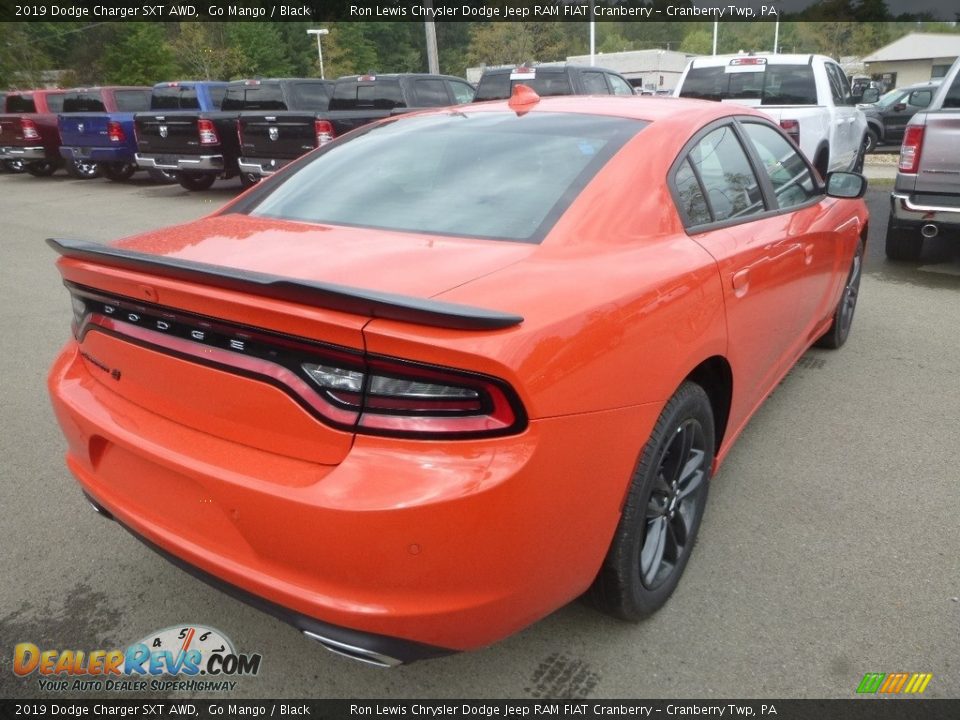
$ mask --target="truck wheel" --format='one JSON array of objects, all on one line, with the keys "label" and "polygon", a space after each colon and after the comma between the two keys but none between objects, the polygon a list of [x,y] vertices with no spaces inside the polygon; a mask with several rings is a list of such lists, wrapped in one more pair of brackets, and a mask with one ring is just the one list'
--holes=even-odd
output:
[{"label": "truck wheel", "polygon": [[28,163],[24,166],[27,172],[36,177],[46,177],[51,175],[57,170],[59,166],[57,163],[49,161],[38,161]]},{"label": "truck wheel", "polygon": [[867,132],[865,142],[865,152],[870,153],[874,151],[878,143],[878,137],[876,133],[873,129],[868,129]]},{"label": "truck wheel", "polygon": [[68,161],[66,164],[66,170],[71,176],[80,179],[92,179],[100,176],[100,169],[99,164],[85,161]]},{"label": "truck wheel", "polygon": [[179,184],[185,189],[189,191],[201,191],[209,189],[214,183],[216,179],[216,175],[203,173],[189,173],[179,172],[177,178]]},{"label": "truck wheel", "polygon": [[13,173],[23,173],[25,170],[25,163],[21,160],[5,160],[3,164],[5,171]]},{"label": "truck wheel", "polygon": [[917,261],[920,257],[923,245],[923,239],[917,228],[911,229],[895,226],[892,214],[888,221],[885,244],[885,251],[887,258],[896,261]]},{"label": "truck wheel", "polygon": [[102,166],[103,173],[109,180],[117,182],[123,182],[128,180],[133,176],[137,169],[137,165],[130,163],[109,163]]},{"label": "truck wheel", "polygon": [[829,150],[824,149],[819,151],[814,162],[814,166],[822,179],[825,179],[829,168]]}]

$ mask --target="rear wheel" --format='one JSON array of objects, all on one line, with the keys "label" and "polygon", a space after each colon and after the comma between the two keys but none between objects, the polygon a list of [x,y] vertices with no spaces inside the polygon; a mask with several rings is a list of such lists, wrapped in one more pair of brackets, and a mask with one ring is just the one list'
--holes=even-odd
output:
[{"label": "rear wheel", "polygon": [[25,171],[25,163],[21,160],[5,160],[3,163],[4,170],[8,172],[15,173],[21,173]]},{"label": "rear wheel", "polygon": [[878,136],[874,130],[868,128],[865,140],[865,152],[870,153],[874,151],[878,143]]},{"label": "rear wheel", "polygon": [[589,599],[603,611],[620,618],[635,621],[651,615],[664,604],[677,586],[693,548],[707,499],[709,477],[714,455],[714,419],[708,396],[701,386],[686,381],[668,402],[661,414],[635,468],[619,524],[604,563],[589,593]]},{"label": "rear wheel", "polygon": [[823,179],[825,179],[829,168],[829,153],[827,149],[822,149],[817,154],[814,163],[814,167]]},{"label": "rear wheel", "polygon": [[860,240],[854,255],[843,292],[834,314],[832,324],[826,333],[817,340],[816,345],[823,348],[838,349],[845,343],[849,335],[858,298],[862,267],[864,247],[862,239]]},{"label": "rear wheel", "polygon": [[37,161],[26,163],[25,168],[27,172],[36,177],[46,177],[52,175],[58,168],[60,164],[50,161]]},{"label": "rear wheel", "polygon": [[100,176],[100,169],[99,164],[80,160],[82,161],[67,161],[66,166],[67,173],[74,177],[80,179],[92,179]]},{"label": "rear wheel", "polygon": [[888,221],[885,243],[885,253],[889,259],[897,261],[917,261],[920,257],[923,245],[923,238],[918,228],[909,229],[895,225],[895,218],[891,215]]},{"label": "rear wheel", "polygon": [[137,169],[136,165],[132,163],[109,163],[102,165],[103,174],[110,180],[117,182],[123,182],[128,180],[133,176]]},{"label": "rear wheel", "polygon": [[203,173],[189,173],[179,172],[177,178],[180,185],[187,190],[192,191],[201,191],[209,189],[214,183],[216,179],[216,175]]}]

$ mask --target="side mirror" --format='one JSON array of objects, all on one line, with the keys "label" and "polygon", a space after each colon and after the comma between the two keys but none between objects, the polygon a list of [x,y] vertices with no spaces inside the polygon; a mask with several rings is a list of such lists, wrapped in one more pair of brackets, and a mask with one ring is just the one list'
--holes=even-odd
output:
[{"label": "side mirror", "polygon": [[828,196],[840,198],[853,199],[863,197],[867,189],[867,179],[860,174],[848,172],[838,172],[828,172],[826,180],[826,192]]},{"label": "side mirror", "polygon": [[874,88],[866,88],[863,92],[861,97],[859,101],[864,104],[869,104],[877,102],[879,99],[880,94],[878,89]]}]

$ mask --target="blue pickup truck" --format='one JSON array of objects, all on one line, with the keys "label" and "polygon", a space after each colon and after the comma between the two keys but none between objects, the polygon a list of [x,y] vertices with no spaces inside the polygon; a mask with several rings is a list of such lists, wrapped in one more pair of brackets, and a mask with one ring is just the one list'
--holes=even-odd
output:
[{"label": "blue pickup truck", "polygon": [[[114,181],[126,181],[139,169],[135,160],[137,146],[134,125],[134,113],[153,109],[174,111],[218,108],[225,92],[226,82],[161,82],[151,88],[115,87],[94,88],[71,91],[65,99],[63,112],[58,119],[62,143],[60,152],[77,177],[94,177],[101,174]],[[150,171],[154,180],[173,180],[161,171]]]}]

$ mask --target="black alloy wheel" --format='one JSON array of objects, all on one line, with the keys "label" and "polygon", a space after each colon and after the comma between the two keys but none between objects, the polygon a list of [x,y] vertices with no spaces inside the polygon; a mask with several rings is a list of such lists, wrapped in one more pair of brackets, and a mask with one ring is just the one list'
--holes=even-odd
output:
[{"label": "black alloy wheel", "polygon": [[832,349],[838,349],[847,341],[851,329],[858,298],[862,273],[864,249],[863,241],[859,239],[851,264],[847,279],[840,299],[836,308],[831,325],[827,332],[817,340],[816,346]]},{"label": "black alloy wheel", "polygon": [[714,419],[709,399],[702,386],[686,381],[665,406],[645,446],[633,475],[621,518],[605,561],[587,597],[603,611],[622,619],[635,621],[649,616],[664,604],[677,586],[693,549],[707,500],[710,473],[714,457]]}]

